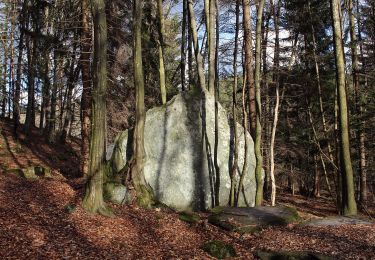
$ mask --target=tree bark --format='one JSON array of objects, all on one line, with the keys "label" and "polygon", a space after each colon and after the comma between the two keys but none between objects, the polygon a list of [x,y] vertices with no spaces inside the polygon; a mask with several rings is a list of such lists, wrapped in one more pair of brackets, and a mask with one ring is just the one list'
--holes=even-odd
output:
[{"label": "tree bark", "polygon": [[199,84],[200,90],[204,93],[206,92],[205,79],[204,68],[202,56],[200,53],[198,43],[197,28],[195,18],[195,12],[194,14],[193,4],[192,0],[187,0],[188,2],[188,6],[190,22],[190,26],[195,55],[198,77]]},{"label": "tree bark", "polygon": [[22,60],[24,44],[23,42],[24,40],[24,29],[25,23],[24,18],[25,14],[24,14],[26,9],[25,7],[28,1],[24,1],[21,12],[19,18],[20,28],[20,32],[18,50],[17,66],[16,75],[15,89],[13,103],[13,114],[14,126],[13,131],[15,136],[17,137],[17,133],[20,122],[19,123],[20,117],[20,101],[21,87],[22,65]]},{"label": "tree bark", "polygon": [[255,72],[255,77],[256,111],[256,132],[255,139],[254,148],[256,159],[256,165],[255,174],[257,187],[256,190],[256,195],[255,202],[256,206],[262,205],[263,197],[263,160],[261,148],[262,129],[261,122],[261,112],[262,108],[261,101],[261,91],[260,87],[261,79],[261,44],[262,36],[261,31],[263,12],[265,0],[260,0],[257,10],[256,35],[256,41]]},{"label": "tree bark", "polygon": [[253,51],[252,46],[251,23],[250,0],[243,0],[243,27],[244,33],[245,55],[245,66],[246,80],[245,85],[249,95],[249,107],[250,129],[250,133],[253,139],[255,139],[256,123],[256,109],[255,94],[255,90],[253,72],[252,63],[253,65]]},{"label": "tree bark", "polygon": [[236,97],[238,85],[237,66],[238,46],[239,30],[240,0],[236,0],[236,21],[234,45],[233,62],[233,72],[234,82],[232,90],[232,113],[233,121],[234,141],[233,162],[230,173],[231,181],[230,197],[229,206],[235,206],[235,179],[237,174],[238,162],[238,148],[239,140],[238,142],[237,117],[237,97]]},{"label": "tree bark", "polygon": [[167,97],[166,88],[165,74],[164,59],[164,18],[163,5],[162,0],[157,0],[157,5],[159,21],[159,28],[158,26],[159,32],[158,48],[159,60],[159,80],[162,103],[162,104],[166,104]]},{"label": "tree bark", "polygon": [[345,84],[345,76],[344,53],[342,38],[340,11],[341,10],[340,1],[336,0],[331,0],[331,5],[333,26],[335,50],[336,70],[338,97],[340,136],[340,156],[341,170],[343,183],[342,192],[342,200],[343,204],[342,211],[343,215],[357,215],[357,207],[355,199],[354,183],[353,176],[353,171],[350,152],[348,112],[346,91]]},{"label": "tree bark", "polygon": [[181,85],[182,91],[185,91],[186,89],[186,84],[185,86],[186,81],[186,77],[185,73],[186,69],[186,30],[187,10],[187,0],[183,0],[183,12],[182,21],[181,44]]},{"label": "tree bark", "polygon": [[357,34],[355,28],[355,18],[353,10],[353,0],[349,0],[349,21],[350,31],[351,45],[352,67],[352,71],[353,81],[355,96],[355,104],[356,112],[358,119],[358,127],[356,132],[357,136],[357,143],[359,155],[359,162],[360,184],[360,192],[359,196],[361,204],[365,205],[367,200],[366,167],[366,162],[365,137],[363,127],[364,126],[362,118],[363,110],[360,99],[361,92],[360,92],[359,69],[358,47]]},{"label": "tree bark", "polygon": [[107,77],[107,70],[106,66],[107,56],[107,26],[104,0],[92,0],[92,11],[94,27],[94,53],[93,66],[94,70],[93,77],[92,122],[92,134],[90,142],[90,163],[87,186],[85,196],[82,203],[84,209],[92,213],[98,213],[104,215],[111,215],[111,213],[106,206],[103,197],[103,179],[106,169],[106,141],[106,99]]},{"label": "tree bark", "polygon": [[145,207],[150,207],[154,201],[152,188],[146,183],[144,175],[145,152],[144,147],[144,137],[145,113],[144,94],[145,96],[144,79],[142,57],[142,32],[141,28],[142,24],[142,11],[143,1],[139,0],[134,0],[133,4],[134,6],[134,20],[133,24],[134,28],[134,44],[133,48],[134,52],[133,58],[134,74],[134,83],[136,90],[136,121],[133,142],[133,148],[134,154],[131,164],[132,181],[137,194],[137,201],[140,206]]},{"label": "tree bark", "polygon": [[81,65],[82,81],[81,111],[81,172],[82,176],[86,177],[88,173],[89,167],[89,154],[90,132],[90,126],[91,122],[90,118],[91,114],[91,87],[90,66],[90,62],[91,38],[89,20],[89,13],[88,0],[82,0],[81,4],[82,12],[81,47],[81,57],[80,61]]},{"label": "tree bark", "polygon": [[[35,69],[36,64],[37,42],[36,38],[35,37],[31,37],[29,36],[26,43],[27,52],[28,66],[28,99],[26,115],[25,128],[26,133],[28,134],[30,130],[30,128],[35,126],[35,77],[36,67]],[[32,46],[30,48],[30,41]]]}]

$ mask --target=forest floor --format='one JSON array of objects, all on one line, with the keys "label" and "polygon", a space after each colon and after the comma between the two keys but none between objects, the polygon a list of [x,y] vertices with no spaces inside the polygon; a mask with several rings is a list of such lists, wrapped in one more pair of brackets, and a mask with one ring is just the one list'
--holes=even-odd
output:
[{"label": "forest floor", "polygon": [[[207,223],[207,213],[200,213],[200,221],[192,225],[179,219],[179,213],[161,208],[144,209],[133,206],[112,206],[116,217],[111,218],[85,213],[80,205],[84,190],[83,180],[74,178],[78,174],[79,164],[79,142],[70,140],[66,145],[48,145],[35,128],[27,139],[23,134],[19,134],[19,141],[15,140],[11,133],[10,122],[0,120],[0,259],[59,259],[63,258],[84,259],[159,259],[163,258],[200,259],[207,259],[211,257],[201,249],[202,244],[211,240],[220,240],[233,245],[239,258],[253,259],[256,250],[308,251],[330,256],[336,259],[375,259],[375,225],[350,225],[334,227],[310,227],[295,225],[284,227],[269,227],[255,234],[240,235],[234,232],[224,231]],[[279,194],[279,203],[295,206],[304,219],[310,219],[336,215],[336,211],[332,200],[326,197],[315,199]],[[52,168],[52,178],[28,180],[4,172],[11,169],[37,165]]]}]

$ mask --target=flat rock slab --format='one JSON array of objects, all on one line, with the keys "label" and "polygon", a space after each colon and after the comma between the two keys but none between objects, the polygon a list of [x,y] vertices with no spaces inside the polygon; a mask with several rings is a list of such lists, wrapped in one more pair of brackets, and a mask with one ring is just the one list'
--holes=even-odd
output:
[{"label": "flat rock slab", "polygon": [[303,223],[300,225],[307,226],[331,226],[350,225],[360,225],[358,224],[365,225],[370,225],[375,224],[375,223],[370,221],[352,217],[336,216],[332,217],[327,217],[327,218],[311,220]]},{"label": "flat rock slab", "polygon": [[225,207],[217,207],[212,210],[214,213],[209,216],[208,221],[213,224],[227,230],[236,231],[243,233],[249,232],[253,232],[257,230],[262,227],[269,226],[276,226],[285,225],[301,220],[296,210],[293,208],[283,206],[274,207],[262,206],[259,207],[243,207],[239,208]]},{"label": "flat rock slab", "polygon": [[310,252],[298,251],[278,251],[280,252],[272,251],[256,251],[255,256],[261,260],[291,260],[331,260],[334,258],[327,256]]}]

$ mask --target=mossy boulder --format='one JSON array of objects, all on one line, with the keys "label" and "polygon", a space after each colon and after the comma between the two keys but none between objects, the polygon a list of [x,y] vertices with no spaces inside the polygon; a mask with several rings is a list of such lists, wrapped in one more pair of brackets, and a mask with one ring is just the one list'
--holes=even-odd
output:
[{"label": "mossy boulder", "polygon": [[230,257],[234,257],[236,256],[236,252],[233,246],[229,244],[227,244],[221,241],[213,240],[203,244],[201,248],[211,256],[220,259],[222,259]]},{"label": "mossy boulder", "polygon": [[[219,103],[218,108],[218,136],[217,149],[215,149],[215,100],[213,95],[209,94],[204,95],[192,92],[184,92],[175,96],[165,105],[148,110],[146,114],[144,143],[146,156],[144,167],[145,180],[150,185],[154,192],[157,200],[179,211],[192,210],[205,210],[211,208],[217,203],[215,194],[219,194],[219,205],[228,205],[231,184],[230,171],[232,166],[234,139],[233,124],[229,119],[225,110]],[[256,185],[254,171],[256,162],[255,158],[253,141],[249,133],[245,133],[243,127],[237,123],[238,153],[238,168],[242,169],[245,157],[244,155],[245,137],[248,142],[249,151],[247,155],[248,167],[245,173],[244,183],[244,192],[240,195],[239,206],[246,206],[244,195],[250,206],[254,206]],[[107,158],[111,158],[109,162],[113,170],[112,178],[116,179],[116,174],[123,176],[127,164],[132,156],[132,140],[133,134],[127,130],[117,136],[114,145],[109,146]],[[217,166],[220,170],[220,175],[216,175],[214,171],[215,152],[217,150]]]},{"label": "mossy boulder", "polygon": [[115,204],[121,205],[126,204],[131,202],[131,196],[127,188],[123,185],[118,183],[113,182],[109,182],[104,185],[103,190],[104,199],[111,202]]},{"label": "mossy boulder", "polygon": [[300,221],[300,218],[297,211],[293,208],[284,206],[273,207],[263,206],[258,207],[246,207],[238,208],[226,207],[214,208],[208,219],[209,223],[220,227],[226,230],[239,232],[240,233],[251,233],[259,231],[262,228],[266,226],[281,226]]},{"label": "mossy boulder", "polygon": [[200,219],[199,215],[193,212],[189,212],[183,211],[185,212],[180,212],[179,217],[179,219],[188,223],[189,223],[193,224],[198,222]]},{"label": "mossy boulder", "polygon": [[334,258],[311,252],[299,251],[257,251],[255,254],[256,257],[262,260],[330,260],[334,259]]},{"label": "mossy boulder", "polygon": [[11,174],[13,174],[19,177],[21,177],[27,179],[49,178],[52,177],[50,168],[40,166],[31,166],[26,168],[20,169],[10,169],[6,171],[6,173]]}]

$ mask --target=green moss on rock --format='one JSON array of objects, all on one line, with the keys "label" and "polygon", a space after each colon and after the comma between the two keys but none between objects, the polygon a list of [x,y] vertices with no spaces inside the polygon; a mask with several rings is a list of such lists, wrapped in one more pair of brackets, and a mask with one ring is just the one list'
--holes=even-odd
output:
[{"label": "green moss on rock", "polygon": [[131,202],[131,198],[130,194],[125,186],[119,183],[113,182],[109,182],[105,184],[103,188],[103,196],[106,201],[109,201],[115,204],[122,205]]},{"label": "green moss on rock", "polygon": [[179,218],[181,220],[192,224],[197,223],[200,219],[199,215],[193,212],[187,212],[185,211],[180,213]]},{"label": "green moss on rock", "polygon": [[223,259],[229,257],[234,257],[237,255],[233,246],[225,243],[221,241],[214,240],[204,243],[201,248],[206,252],[213,257],[220,259]]}]

